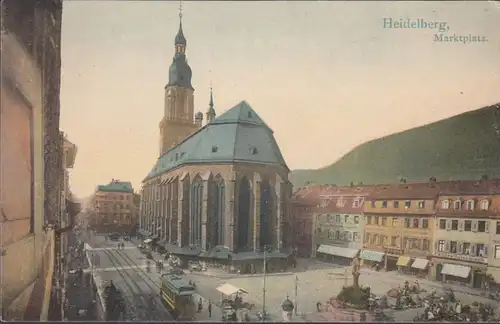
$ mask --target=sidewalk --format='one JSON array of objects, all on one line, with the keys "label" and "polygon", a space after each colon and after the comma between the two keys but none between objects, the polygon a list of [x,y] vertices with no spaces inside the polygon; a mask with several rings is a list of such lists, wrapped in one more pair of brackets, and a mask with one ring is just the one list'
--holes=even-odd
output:
[{"label": "sidewalk", "polygon": [[212,301],[212,310],[211,317],[209,317],[208,308],[209,301],[202,296],[197,293],[196,293],[194,294],[193,295],[193,299],[195,303],[196,307],[197,307],[199,299],[201,298],[203,307],[201,312],[200,313],[196,313],[195,318],[196,321],[220,322],[222,318],[222,311],[219,305],[214,302],[216,301]]}]

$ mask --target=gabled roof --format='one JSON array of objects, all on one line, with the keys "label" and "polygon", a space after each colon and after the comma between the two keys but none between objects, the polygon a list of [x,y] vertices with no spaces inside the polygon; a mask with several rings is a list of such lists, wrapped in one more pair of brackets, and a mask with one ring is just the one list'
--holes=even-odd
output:
[{"label": "gabled roof", "polygon": [[97,191],[112,192],[114,192],[133,193],[133,188],[131,183],[130,182],[112,181],[112,182],[106,185],[100,185],[97,187]]},{"label": "gabled roof", "polygon": [[243,101],[221,115],[212,122],[207,124],[173,148],[161,156],[145,180],[151,178],[185,164],[206,163],[232,163],[237,162],[254,163],[264,165],[276,165],[288,169],[271,129],[262,120],[247,102]]}]

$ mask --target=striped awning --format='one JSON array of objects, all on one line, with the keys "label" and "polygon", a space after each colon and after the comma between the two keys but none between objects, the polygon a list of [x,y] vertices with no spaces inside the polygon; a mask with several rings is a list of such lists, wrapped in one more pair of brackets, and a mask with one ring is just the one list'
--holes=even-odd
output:
[{"label": "striped awning", "polygon": [[331,255],[335,256],[339,256],[348,258],[352,258],[351,259],[355,257],[359,251],[359,249],[357,249],[345,248],[323,244],[318,247],[317,252]]},{"label": "striped awning", "polygon": [[429,262],[427,259],[423,259],[417,258],[413,263],[411,266],[412,268],[421,269],[425,269],[427,266]]},{"label": "striped awning", "polygon": [[411,259],[411,257],[407,256],[399,256],[398,261],[397,259],[397,264],[395,265],[400,266],[408,266],[409,263]]},{"label": "striped awning", "polygon": [[441,271],[441,273],[445,275],[449,275],[462,278],[466,278],[469,276],[471,269],[470,267],[466,266],[445,263]]},{"label": "striped awning", "polygon": [[366,260],[378,262],[380,262],[384,259],[385,253],[381,252],[367,250],[363,250],[360,254],[360,258]]}]

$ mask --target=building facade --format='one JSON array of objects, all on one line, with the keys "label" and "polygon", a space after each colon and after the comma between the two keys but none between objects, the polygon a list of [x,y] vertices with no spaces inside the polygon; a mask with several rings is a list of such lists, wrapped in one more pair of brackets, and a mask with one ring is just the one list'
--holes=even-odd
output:
[{"label": "building facade", "polygon": [[447,184],[443,183],[441,187],[438,202],[436,206],[435,249],[433,260],[433,276],[437,281],[454,282],[478,288],[483,288],[486,281],[490,236],[489,229],[492,210],[490,195],[491,181],[455,181]]},{"label": "building facade", "polygon": [[491,200],[490,214],[489,235],[490,233],[488,248],[488,253],[487,280],[496,287],[500,289],[500,180],[492,181],[490,193],[491,191],[490,202]]},{"label": "building facade", "polygon": [[316,190],[320,202],[315,211],[313,221],[314,230],[312,255],[316,258],[341,264],[350,264],[353,258],[357,257],[363,243],[364,221],[363,210],[365,198],[370,194],[370,188],[366,187],[348,187],[326,186],[320,186]]},{"label": "building facade", "polygon": [[[142,189],[140,226],[142,234],[167,243],[169,252],[176,254],[183,260],[196,257],[227,264],[229,269],[237,269],[244,272],[259,271],[264,248],[269,249],[268,270],[283,264],[272,260],[281,260],[287,257],[280,251],[290,246],[290,226],[289,222],[291,187],[288,177],[289,170],[282,156],[272,131],[246,102],[242,102],[216,118],[212,94],[210,97],[206,124],[202,125],[203,115],[200,111],[194,116],[193,88],[191,84],[191,70],[186,61],[186,42],[181,25],[174,42],[175,54],[169,70],[169,82],[165,88],[166,94],[164,116],[160,125],[160,156],[155,166],[144,180]],[[229,254],[233,263],[229,266]]]},{"label": "building facade", "polygon": [[2,300],[1,304],[3,320],[49,320],[57,317],[49,317],[49,307],[53,281],[55,238],[54,228],[60,224],[60,175],[59,126],[60,48],[62,1],[27,1],[3,0],[0,5],[2,13],[1,36],[1,63],[0,148],[0,187],[10,189],[2,191],[0,200],[1,226]]},{"label": "building facade", "polygon": [[434,183],[416,183],[408,184],[404,183],[395,185],[384,185],[376,186],[370,198],[365,203],[365,229],[363,250],[360,256],[365,264],[378,264],[378,266],[387,270],[393,270],[398,269],[404,271],[427,272],[429,260],[432,255],[432,247],[434,227],[434,208],[438,194],[438,186]]},{"label": "building facade", "polygon": [[313,223],[313,218],[314,210],[317,204],[296,195],[293,196],[291,203],[291,210],[292,232],[293,233],[292,244],[298,257],[302,257],[307,258],[311,257],[312,253]]},{"label": "building facade", "polygon": [[99,185],[91,198],[91,209],[89,222],[89,227],[97,232],[107,234],[115,232],[123,234],[129,234],[135,231],[138,220],[136,206],[136,197],[131,183],[112,179],[110,183],[106,185]]}]

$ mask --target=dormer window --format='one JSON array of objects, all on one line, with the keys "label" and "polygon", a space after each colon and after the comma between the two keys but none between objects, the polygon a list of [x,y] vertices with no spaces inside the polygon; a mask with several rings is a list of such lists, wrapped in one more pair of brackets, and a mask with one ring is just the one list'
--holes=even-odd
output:
[{"label": "dormer window", "polygon": [[393,207],[395,208],[399,208],[399,200],[398,202],[397,200],[393,202]]},{"label": "dormer window", "polygon": [[406,200],[405,203],[405,209],[407,209],[411,207],[411,201],[410,200]]},{"label": "dormer window", "polygon": [[418,204],[418,208],[420,209],[424,209],[425,207],[425,201],[419,201]]},{"label": "dormer window", "polygon": [[383,201],[382,202],[382,208],[387,208],[387,201],[385,200]]},{"label": "dormer window", "polygon": [[252,147],[250,150],[252,154],[252,155],[256,155],[258,152],[257,148],[256,147]]},{"label": "dormer window", "polygon": [[183,151],[180,155],[181,160],[184,156],[185,154]]},{"label": "dormer window", "polygon": [[179,155],[177,152],[175,155],[175,160],[177,161],[179,159]]},{"label": "dormer window", "polygon": [[461,201],[459,200],[455,200],[454,203],[454,209],[456,210],[460,210],[461,208]]},{"label": "dormer window", "polygon": [[467,203],[467,210],[474,210],[474,201],[472,200],[468,200]]},{"label": "dormer window", "polygon": [[213,147],[212,145],[212,153],[216,153],[218,151],[218,147],[214,145]]},{"label": "dormer window", "polygon": [[252,118],[253,116],[251,111],[248,111],[248,115],[247,113],[248,118]]},{"label": "dormer window", "polygon": [[485,211],[488,210],[489,206],[489,201],[485,199],[481,201],[481,206],[480,204],[481,210]]},{"label": "dormer window", "polygon": [[450,201],[448,200],[443,200],[441,203],[441,208],[444,209],[449,209],[450,205]]}]

